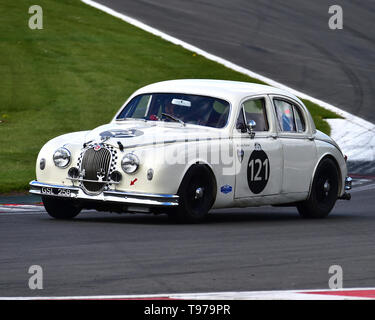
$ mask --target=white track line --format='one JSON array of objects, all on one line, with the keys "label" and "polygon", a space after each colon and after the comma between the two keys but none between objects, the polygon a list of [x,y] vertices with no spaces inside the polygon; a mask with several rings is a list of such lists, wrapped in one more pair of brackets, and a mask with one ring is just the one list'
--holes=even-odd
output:
[{"label": "white track line", "polygon": [[44,211],[44,206],[36,205],[1,205],[0,203],[0,217],[3,216],[11,215],[16,214],[37,214]]},{"label": "white track line", "polygon": [[[0,297],[0,300],[116,300],[137,299],[141,300],[154,299],[163,299],[198,300],[362,300],[375,299],[363,296],[344,296],[338,294],[348,291],[375,291],[375,288],[350,288],[352,289],[332,290],[323,289],[321,290],[287,290],[281,291],[229,292],[188,293],[176,294],[159,294],[137,295],[107,295],[85,296],[63,296],[59,297],[55,296],[49,297]],[[331,294],[318,294],[321,292],[328,292]]]},{"label": "white track line", "polygon": [[371,184],[362,186],[355,187],[354,186],[352,190],[350,190],[350,193],[352,193],[366,191],[375,189],[375,184]]}]

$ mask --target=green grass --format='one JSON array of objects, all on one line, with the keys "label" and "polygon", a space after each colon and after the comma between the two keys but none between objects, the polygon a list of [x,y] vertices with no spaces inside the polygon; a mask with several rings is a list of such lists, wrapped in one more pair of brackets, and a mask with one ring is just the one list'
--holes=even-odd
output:
[{"label": "green grass", "polygon": [[330,128],[329,124],[323,119],[343,118],[342,117],[333,112],[332,112],[317,105],[310,101],[303,99],[302,100],[305,105],[309,110],[312,116],[315,123],[317,129],[329,135],[330,133]]},{"label": "green grass", "polygon": [[[43,9],[43,30],[29,30],[28,25],[28,8],[35,3],[33,0],[1,1],[0,30],[0,169],[0,192],[21,191],[27,190],[29,181],[35,178],[35,160],[42,145],[50,139],[63,133],[90,129],[110,121],[117,110],[133,91],[144,85],[162,80],[182,78],[208,78],[260,82],[226,68],[182,48],[169,43],[84,4],[77,0],[51,1],[37,1]],[[338,116],[306,101],[318,128],[329,134],[329,126],[323,119]]]}]

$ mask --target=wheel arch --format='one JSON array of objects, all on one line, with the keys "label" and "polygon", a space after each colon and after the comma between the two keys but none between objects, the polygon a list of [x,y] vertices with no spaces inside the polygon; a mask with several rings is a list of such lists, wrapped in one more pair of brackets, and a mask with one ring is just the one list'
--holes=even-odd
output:
[{"label": "wheel arch", "polygon": [[333,154],[327,152],[321,156],[317,162],[312,175],[310,182],[308,197],[309,198],[311,193],[313,181],[316,173],[317,169],[322,161],[327,158],[332,160],[336,167],[339,177],[338,186],[339,184],[338,193],[338,197],[341,195],[343,186],[341,182],[343,178],[339,163]]},{"label": "wheel arch", "polygon": [[178,190],[180,190],[180,188],[188,172],[195,166],[201,166],[205,167],[208,171],[210,175],[211,180],[213,184],[214,196],[214,200],[212,205],[215,203],[217,195],[217,180],[213,169],[211,165],[205,161],[197,159],[189,163],[186,167],[179,184]]}]

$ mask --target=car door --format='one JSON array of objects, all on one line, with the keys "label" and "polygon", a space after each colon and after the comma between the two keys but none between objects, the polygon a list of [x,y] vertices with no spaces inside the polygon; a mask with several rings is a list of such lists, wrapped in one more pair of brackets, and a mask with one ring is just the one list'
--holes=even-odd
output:
[{"label": "car door", "polygon": [[305,110],[298,102],[283,96],[270,96],[274,107],[277,122],[278,138],[282,144],[284,164],[283,173],[282,193],[304,193],[308,192],[313,173],[316,156],[316,145],[312,138],[311,129],[308,125],[308,119]]},{"label": "car door", "polygon": [[[237,171],[235,185],[235,198],[237,199],[280,194],[282,184],[282,175],[283,159],[282,144],[276,137],[276,126],[271,102],[268,96],[256,96],[244,100],[241,104],[233,134],[233,138],[237,157]],[[252,138],[244,125],[253,119],[256,123],[254,130],[255,136]]]}]

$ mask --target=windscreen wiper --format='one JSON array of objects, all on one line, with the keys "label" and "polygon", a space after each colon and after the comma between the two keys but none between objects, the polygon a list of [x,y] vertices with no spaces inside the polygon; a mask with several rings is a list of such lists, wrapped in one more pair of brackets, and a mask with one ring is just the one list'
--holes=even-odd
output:
[{"label": "windscreen wiper", "polygon": [[146,122],[147,120],[143,118],[117,118],[116,121],[125,121],[130,120],[134,121],[132,120],[137,120]]},{"label": "windscreen wiper", "polygon": [[184,127],[185,125],[185,123],[181,120],[169,114],[165,113],[161,113],[161,115],[166,117],[176,122],[178,122],[182,124]]}]

